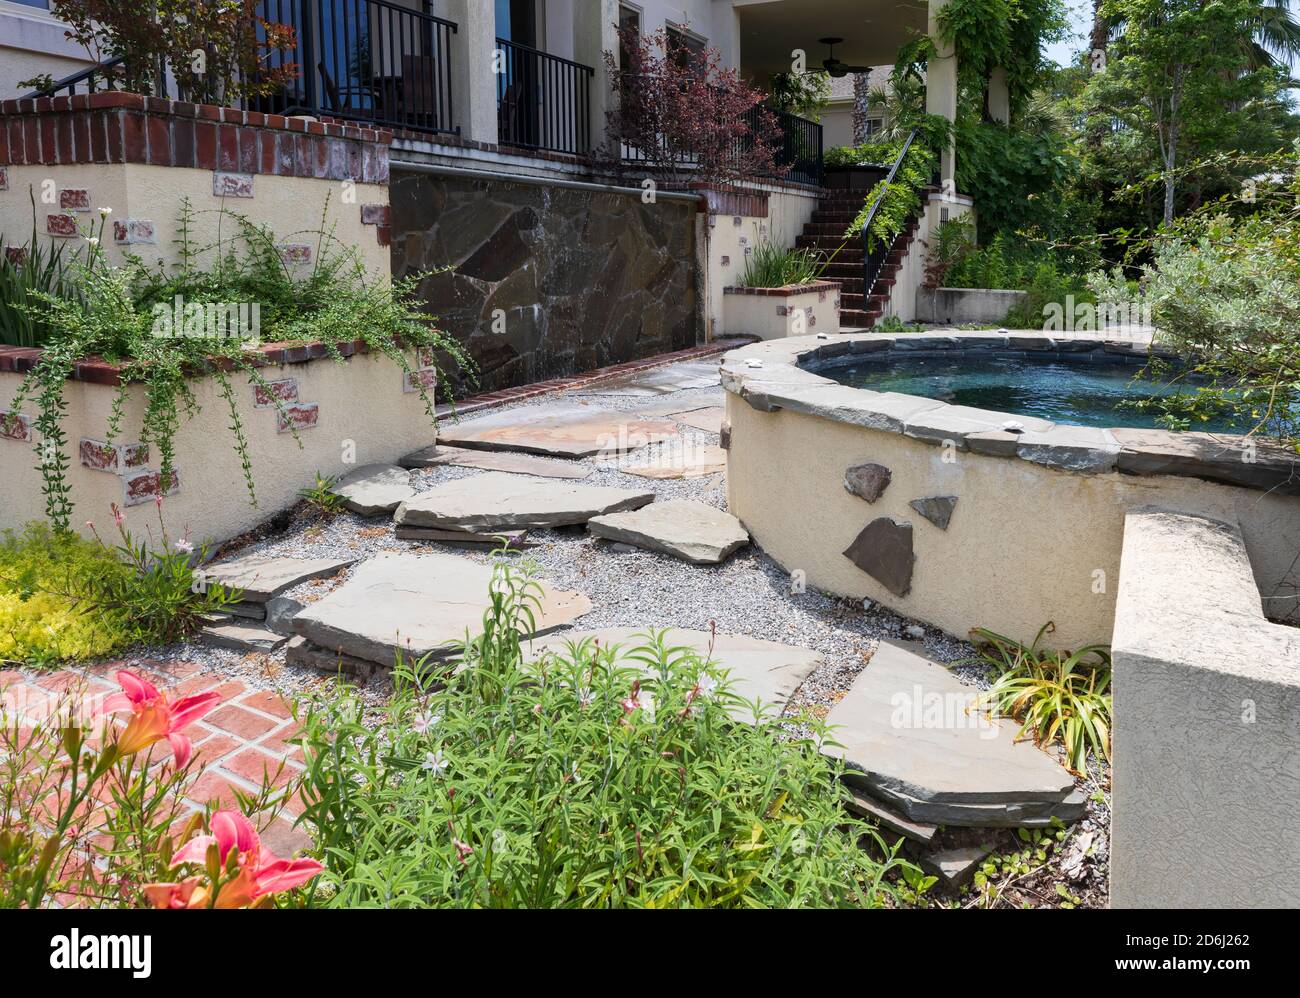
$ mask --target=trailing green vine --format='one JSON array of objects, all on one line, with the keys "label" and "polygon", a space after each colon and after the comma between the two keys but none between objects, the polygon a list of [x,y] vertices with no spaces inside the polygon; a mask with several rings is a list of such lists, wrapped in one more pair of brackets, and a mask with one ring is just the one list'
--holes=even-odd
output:
[{"label": "trailing green vine", "polygon": [[[355,250],[339,242],[323,216],[317,229],[281,237],[222,207],[215,243],[197,246],[192,233],[197,213],[185,199],[180,210],[177,263],[149,265],[130,255],[123,266],[111,267],[98,247],[98,235],[87,234],[92,250],[74,272],[77,297],[33,294],[53,331],[33,369],[25,377],[11,405],[16,412],[29,400],[36,406],[37,453],[48,519],[57,530],[68,531],[73,508],[66,474],[71,464],[64,424],[67,381],[78,361],[95,355],[120,366],[119,385],[111,404],[107,428],[109,444],[121,438],[126,401],[137,387],[144,395],[141,441],[156,453],[163,492],[175,481],[175,437],[182,423],[198,414],[200,407],[191,380],[211,375],[228,410],[233,446],[240,460],[250,504],[257,505],[254,471],[234,380],[241,377],[271,400],[287,422],[287,410],[258,368],[266,362],[257,348],[261,342],[321,342],[332,360],[345,363],[343,347],[358,342],[390,359],[407,375],[413,374],[411,351],[442,357],[473,375],[472,364],[462,347],[415,306],[416,286],[427,274],[415,274],[394,283],[367,273]],[[314,235],[313,267],[307,276],[297,276],[281,256],[281,243]],[[436,423],[435,400],[420,378],[410,377],[430,420]],[[257,316],[255,323],[213,326],[212,315]],[[173,317],[185,316],[184,329],[174,329]]]},{"label": "trailing green vine", "polygon": [[[918,136],[908,150],[892,180],[877,182],[866,195],[863,205],[845,233],[846,240],[862,234],[873,206],[879,201],[867,233],[868,248],[873,249],[879,244],[888,245],[907,225],[910,219],[921,209],[921,192],[931,183],[938,160],[922,136]],[[856,146],[864,157],[873,157],[862,161],[892,164],[902,152],[903,141]]]}]

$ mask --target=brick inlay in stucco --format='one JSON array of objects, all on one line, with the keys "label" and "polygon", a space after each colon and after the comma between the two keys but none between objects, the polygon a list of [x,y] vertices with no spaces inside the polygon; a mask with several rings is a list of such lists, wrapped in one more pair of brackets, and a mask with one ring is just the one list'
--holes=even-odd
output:
[{"label": "brick inlay in stucco", "polygon": [[312,259],[312,247],[307,244],[281,244],[278,248],[280,256],[284,263],[292,265],[310,263]]},{"label": "brick inlay in stucco", "polygon": [[64,213],[51,213],[46,216],[46,235],[61,237],[74,237],[80,235],[75,216]]},{"label": "brick inlay in stucco", "polygon": [[180,491],[180,476],[178,470],[173,470],[168,487],[165,491],[161,491],[161,472],[146,469],[123,477],[124,505],[129,506],[139,505],[156,499],[159,495],[170,496]]},{"label": "brick inlay in stucco", "polygon": [[30,423],[30,418],[24,414],[0,409],[0,438],[22,442],[30,442],[32,438]]},{"label": "brick inlay in stucco", "polygon": [[290,378],[267,382],[265,386],[258,384],[254,385],[254,404],[256,408],[276,408],[277,404],[295,402],[299,400],[298,385],[296,379]]},{"label": "brick inlay in stucco", "polygon": [[156,238],[154,224],[151,220],[137,219],[119,219],[113,221],[113,237],[115,243],[121,245],[152,244],[156,243]]},{"label": "brick inlay in stucco", "polygon": [[277,431],[283,433],[315,427],[318,423],[319,411],[317,403],[305,403],[299,402],[285,406],[283,411],[277,412]]},{"label": "brick inlay in stucco", "polygon": [[218,171],[213,174],[213,194],[217,197],[254,198],[254,179],[251,173],[235,173]]},{"label": "brick inlay in stucco", "polygon": [[60,209],[64,211],[89,212],[90,208],[89,190],[82,188],[65,188],[60,191]]}]

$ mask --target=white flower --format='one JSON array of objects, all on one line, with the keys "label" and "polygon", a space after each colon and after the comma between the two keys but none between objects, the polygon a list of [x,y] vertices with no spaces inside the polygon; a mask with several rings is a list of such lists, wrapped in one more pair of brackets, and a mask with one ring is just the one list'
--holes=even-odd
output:
[{"label": "white flower", "polygon": [[585,708],[591,704],[593,698],[592,691],[588,688],[580,688],[577,692],[577,699],[580,707]]},{"label": "white flower", "polygon": [[422,764],[422,768],[436,776],[442,776],[445,772],[448,766],[448,762],[440,752],[431,752],[426,753],[424,760]]},{"label": "white flower", "polygon": [[194,549],[192,543],[183,538],[175,541],[175,547],[180,551],[187,554],[192,553]]},{"label": "white flower", "polygon": [[98,210],[101,216],[106,217],[112,213],[112,207],[100,207]]},{"label": "white flower", "polygon": [[703,672],[697,679],[696,687],[702,695],[706,696],[713,691],[717,684],[716,680],[713,676]]},{"label": "white flower", "polygon": [[424,713],[415,718],[412,724],[412,728],[417,734],[424,735],[431,729],[437,726],[442,718],[442,714],[434,714]]},{"label": "white flower", "polygon": [[100,241],[97,237],[86,237],[86,242],[93,246],[97,246]]}]

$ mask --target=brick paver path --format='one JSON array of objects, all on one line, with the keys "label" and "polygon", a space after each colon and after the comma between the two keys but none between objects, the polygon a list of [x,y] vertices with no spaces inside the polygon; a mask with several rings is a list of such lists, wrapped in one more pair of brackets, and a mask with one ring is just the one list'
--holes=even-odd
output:
[{"label": "brick paver path", "polygon": [[[193,741],[195,757],[205,770],[190,786],[186,802],[196,809],[214,800],[223,806],[236,806],[235,787],[250,793],[259,790],[264,774],[275,777],[274,784],[282,788],[302,772],[303,751],[293,740],[298,731],[287,703],[274,691],[250,688],[243,682],[191,663],[132,662],[128,665],[121,662],[46,672],[0,671],[0,702],[7,712],[38,719],[55,708],[64,692],[84,683],[87,696],[97,702],[102,696],[120,689],[113,677],[118,669],[127,668],[152,682],[172,698],[215,690],[222,695],[222,703],[200,720],[185,729]],[[282,857],[306,848],[311,841],[301,828],[293,828],[293,821],[302,811],[301,801],[295,793],[281,813],[261,834],[265,844]]]}]

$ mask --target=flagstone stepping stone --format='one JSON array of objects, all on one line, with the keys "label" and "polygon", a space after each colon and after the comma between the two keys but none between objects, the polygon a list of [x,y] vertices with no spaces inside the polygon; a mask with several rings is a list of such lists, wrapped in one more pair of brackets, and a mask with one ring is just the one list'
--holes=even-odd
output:
[{"label": "flagstone stepping stone", "polygon": [[679,363],[643,372],[602,381],[576,394],[593,395],[647,396],[668,394],[687,389],[702,389],[720,385],[720,372],[718,362],[698,361]]},{"label": "flagstone stepping stone", "polygon": [[347,474],[331,490],[341,497],[349,510],[363,516],[370,516],[390,513],[403,501],[416,495],[416,490],[410,485],[410,471],[394,465],[373,464],[360,467]]},{"label": "flagstone stepping stone", "polygon": [[735,516],[707,504],[688,500],[669,500],[652,503],[637,510],[594,517],[588,522],[588,530],[596,537],[629,544],[674,556],[695,564],[717,564],[750,541],[749,535]]},{"label": "flagstone stepping stone", "polygon": [[958,500],[958,496],[933,496],[910,501],[909,505],[929,521],[942,530],[946,530]]},{"label": "flagstone stepping stone", "polygon": [[293,636],[294,632],[292,624],[292,620],[305,604],[291,597],[277,596],[269,600],[264,604],[266,613],[265,620],[265,626],[276,633],[289,637]]},{"label": "flagstone stepping stone", "polygon": [[712,406],[694,410],[690,410],[669,414],[677,421],[704,431],[714,433],[720,433],[726,410],[722,407]]},{"label": "flagstone stepping stone", "polygon": [[286,637],[259,625],[243,622],[232,621],[228,623],[211,624],[202,628],[199,634],[205,642],[216,646],[230,648],[241,651],[271,652],[285,643]]},{"label": "flagstone stepping stone", "polygon": [[504,541],[510,548],[519,549],[536,545],[532,542],[527,541],[527,532],[522,530],[500,531],[493,533],[479,533],[426,527],[398,526],[395,529],[396,538],[400,540],[440,542],[472,547],[500,547]]},{"label": "flagstone stepping stone", "polygon": [[552,478],[581,479],[590,475],[594,469],[589,466],[525,454],[493,451],[485,451],[436,445],[409,454],[398,460],[404,468],[423,468],[443,466],[467,467]]},{"label": "flagstone stepping stone", "polygon": [[219,583],[229,588],[241,588],[243,601],[263,603],[280,592],[311,579],[333,575],[355,563],[356,559],[306,558],[253,554],[208,566],[203,570],[206,581]]},{"label": "flagstone stepping stone", "polygon": [[222,612],[233,616],[260,621],[266,619],[266,608],[264,604],[253,602],[240,601],[228,604],[222,607]]},{"label": "flagstone stepping stone", "polygon": [[[809,649],[745,636],[669,627],[665,636],[666,646],[687,646],[704,658],[711,654],[714,662],[730,673],[733,693],[749,701],[758,700],[771,713],[780,712],[790,696],[823,661],[819,653]],[[524,645],[526,656],[534,660],[547,650],[564,655],[568,641],[576,643],[588,638],[597,639],[603,648],[619,644],[627,653],[649,641],[645,627],[619,627],[559,634],[544,638],[536,638]],[[736,707],[729,712],[738,720],[751,721],[754,713],[745,707]],[[623,664],[631,668],[642,664],[626,658]],[[646,665],[647,674],[654,671]]]},{"label": "flagstone stepping stone", "polygon": [[845,472],[843,484],[846,490],[870,503],[874,503],[884,492],[892,480],[892,473],[888,467],[875,463],[865,463],[848,468]]},{"label": "flagstone stepping stone", "polygon": [[682,399],[672,394],[650,397],[632,402],[626,406],[627,410],[645,416],[673,416],[685,412],[696,411],[703,408],[724,407],[726,394],[720,385],[716,388],[693,391],[690,404],[684,403]]},{"label": "flagstone stepping stone", "polygon": [[920,864],[925,871],[937,877],[950,889],[955,890],[963,886],[972,879],[980,864],[993,850],[994,845],[982,843],[923,853],[919,858]]},{"label": "flagstone stepping stone", "polygon": [[[465,639],[481,630],[483,613],[488,607],[492,567],[453,554],[383,552],[359,564],[344,583],[298,613],[294,619],[295,631],[317,647],[391,668],[399,652],[414,659],[427,654],[442,655],[449,653],[448,643]],[[567,624],[593,608],[584,594],[543,586],[536,621],[539,634]]]},{"label": "flagstone stepping stone", "polygon": [[913,531],[910,523],[889,517],[878,517],[862,530],[843,554],[858,567],[874,578],[895,595],[904,596],[909,592],[915,557],[913,551]]},{"label": "flagstone stepping stone", "polygon": [[511,450],[554,456],[578,458],[599,454],[614,455],[678,436],[675,422],[667,418],[646,417],[571,401],[560,401],[551,404],[501,411],[461,422],[439,424],[440,442],[466,448],[488,450]]},{"label": "flagstone stepping stone", "polygon": [[342,674],[354,679],[363,680],[367,679],[381,668],[378,664],[317,646],[300,635],[295,635],[288,640],[285,646],[285,665],[309,668],[330,674]]},{"label": "flagstone stepping stone", "polygon": [[397,526],[431,527],[477,533],[489,533],[503,530],[538,529],[585,523],[594,516],[638,508],[654,501],[654,493],[547,480],[494,472],[485,473],[445,483],[400,505],[393,519]]},{"label": "flagstone stepping stone", "polygon": [[[914,822],[893,811],[864,791],[846,783],[846,789],[850,795],[846,805],[849,810],[861,816],[875,821],[886,833],[891,832],[923,845],[929,844],[938,832],[938,826],[921,822]],[[882,833],[886,841],[893,841],[889,835]]]},{"label": "flagstone stepping stone", "polygon": [[726,470],[726,453],[720,446],[708,444],[695,444],[687,442],[675,447],[665,446],[648,455],[638,454],[618,464],[618,470],[634,476],[655,479],[670,479],[691,478],[720,473]]},{"label": "flagstone stepping stone", "polygon": [[1069,772],[1029,741],[1017,741],[1018,723],[987,718],[972,708],[979,691],[960,682],[950,671],[912,652],[905,644],[883,640],[844,698],[830,712],[827,721],[839,746],[826,746],[826,753],[845,761],[845,780],[862,788],[911,821],[942,825],[1010,827],[1047,825],[1053,817],[1072,822],[1084,813],[1085,802]]}]

